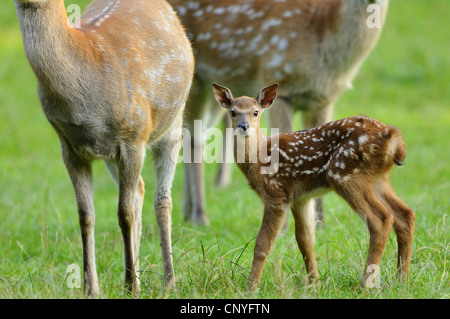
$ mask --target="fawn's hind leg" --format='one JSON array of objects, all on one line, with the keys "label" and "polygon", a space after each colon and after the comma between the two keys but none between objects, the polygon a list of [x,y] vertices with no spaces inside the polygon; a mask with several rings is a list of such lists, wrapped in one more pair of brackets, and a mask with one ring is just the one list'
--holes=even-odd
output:
[{"label": "fawn's hind leg", "polygon": [[376,280],[377,274],[385,246],[388,240],[394,222],[394,218],[386,206],[379,200],[370,184],[363,179],[358,181],[356,177],[351,181],[343,183],[333,183],[337,193],[343,197],[349,204],[362,218],[366,222],[370,235],[369,250],[366,265],[366,269],[363,273],[361,283],[362,287],[372,287]]},{"label": "fawn's hind leg", "polygon": [[296,200],[291,207],[295,222],[295,234],[298,246],[303,256],[308,276],[312,280],[318,278],[318,273],[315,255],[314,252],[315,235],[314,233],[315,229],[314,206],[314,199],[310,199],[306,200]]},{"label": "fawn's hind leg", "polygon": [[402,279],[406,279],[409,273],[409,269],[411,256],[415,225],[415,212],[397,196],[386,178],[382,178],[376,188],[378,195],[386,204],[390,209],[394,217],[394,230],[397,236],[398,250],[398,261],[397,266],[398,276]]}]

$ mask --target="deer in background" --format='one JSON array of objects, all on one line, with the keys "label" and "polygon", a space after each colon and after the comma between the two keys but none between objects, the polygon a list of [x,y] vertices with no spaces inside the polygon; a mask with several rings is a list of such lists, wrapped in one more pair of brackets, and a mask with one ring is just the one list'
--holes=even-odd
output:
[{"label": "deer in background", "polygon": [[[251,187],[259,196],[264,204],[264,214],[262,224],[256,239],[253,262],[248,282],[249,289],[256,288],[262,275],[264,264],[285,218],[286,211],[291,208],[295,222],[295,236],[306,266],[307,273],[310,279],[317,279],[318,273],[313,247],[315,241],[314,230],[315,226],[313,200],[314,196],[332,190],[344,198],[367,225],[370,235],[370,239],[366,270],[363,274],[361,283],[363,287],[371,287],[376,279],[384,248],[393,227],[397,235],[398,249],[398,275],[406,280],[409,270],[415,223],[415,214],[394,192],[388,181],[388,173],[394,164],[401,166],[406,156],[406,150],[401,133],[397,128],[364,116],[352,117],[324,124],[314,128],[293,133],[281,133],[277,136],[265,137],[260,130],[261,114],[273,104],[277,94],[278,84],[263,88],[256,99],[246,96],[235,98],[228,88],[213,84],[214,96],[218,103],[229,112],[235,132],[246,137],[237,140],[234,145],[234,154],[237,165],[246,177]],[[262,157],[258,155],[261,148],[268,150],[267,156],[278,159],[275,169],[269,174],[262,173],[263,163]],[[237,160],[237,149],[245,149],[244,161]],[[248,154],[256,154],[252,159]],[[256,150],[250,151],[253,146]]]},{"label": "deer in background", "polygon": [[146,147],[150,148],[153,156],[156,181],[154,196],[154,205],[159,231],[165,282],[168,287],[174,285],[174,275],[171,246],[171,187],[181,140],[182,115],[192,82],[194,63],[191,46],[173,9],[163,0],[142,1],[114,0],[97,0],[92,2],[81,18],[78,29],[69,24],[63,0],[14,0],[23,38],[24,49],[38,81],[38,91],[43,111],[60,139],[62,156],[72,182],[78,209],[83,248],[84,284],[84,293],[95,295],[100,292],[95,263],[93,186],[91,163],[98,158],[104,160],[119,189],[118,218],[124,241],[124,285],[128,291],[139,292],[139,249],[141,230],[141,218],[144,195],[144,184],[141,173]]},{"label": "deer in background", "polygon": [[[268,82],[278,82],[281,86],[275,111],[268,112],[269,126],[278,128],[283,132],[294,131],[293,114],[298,111],[302,112],[302,123],[304,128],[311,128],[331,120],[333,107],[341,93],[349,87],[361,64],[376,44],[386,17],[388,1],[346,0],[231,0],[224,1],[205,0],[168,0],[175,8],[193,43],[196,65],[195,79],[185,114],[185,126],[191,131],[191,154],[200,154],[195,158],[201,158],[203,138],[194,132],[194,120],[203,120],[203,129],[213,126],[225,115],[212,107],[214,102],[209,83],[216,82],[233,85],[239,95],[244,95],[243,89],[258,90]],[[199,224],[208,223],[205,207],[203,167],[201,163],[185,163],[185,183],[184,212],[185,218]],[[380,26],[372,29],[367,23],[371,13],[367,6],[377,1],[380,17]],[[223,185],[227,179],[227,166],[222,164],[217,183]],[[317,202],[319,219],[323,221],[321,199]]]}]

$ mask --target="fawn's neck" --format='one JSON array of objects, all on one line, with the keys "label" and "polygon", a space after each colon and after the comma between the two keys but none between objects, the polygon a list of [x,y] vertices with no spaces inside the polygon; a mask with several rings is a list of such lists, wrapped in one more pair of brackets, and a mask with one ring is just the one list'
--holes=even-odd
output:
[{"label": "fawn's neck", "polygon": [[254,134],[246,136],[241,135],[237,134],[233,137],[235,138],[234,145],[234,157],[235,161],[240,169],[244,171],[244,173],[253,167],[261,165],[261,151],[266,149],[267,145],[268,138],[263,134],[259,128],[258,128]]}]

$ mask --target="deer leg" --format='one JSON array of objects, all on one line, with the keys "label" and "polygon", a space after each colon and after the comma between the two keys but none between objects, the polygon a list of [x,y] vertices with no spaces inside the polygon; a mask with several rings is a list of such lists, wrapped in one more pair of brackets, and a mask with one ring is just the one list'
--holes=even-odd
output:
[{"label": "deer leg", "polygon": [[[186,161],[185,159],[183,166],[184,171],[183,188],[183,212],[184,220],[188,222],[191,218],[192,208],[192,199],[190,183],[191,177],[190,178],[191,171],[190,167]],[[182,137],[185,138],[187,137]]]},{"label": "deer leg", "polygon": [[137,194],[139,192],[138,188],[145,151],[144,145],[136,148],[129,145],[123,145],[120,150],[120,157],[116,165],[118,168],[119,194],[118,215],[119,225],[121,229],[124,243],[124,263],[125,267],[124,284],[125,289],[136,294],[139,292],[140,284],[137,267],[139,258],[136,254],[139,250],[139,242],[135,241],[140,237],[136,232],[140,223],[140,213],[136,217],[136,206],[135,206]]},{"label": "deer leg", "polygon": [[72,183],[77,204],[82,239],[83,249],[84,289],[84,294],[97,296],[100,292],[96,269],[95,254],[95,243],[94,232],[95,216],[93,198],[92,171],[91,164],[81,160],[72,150],[69,146],[62,141],[61,145],[62,149],[63,159],[70,177]]},{"label": "deer leg", "polygon": [[185,142],[190,149],[190,157],[184,164],[184,197],[183,201],[184,219],[199,224],[207,223],[207,219],[204,207],[205,202],[204,189],[204,183],[202,155],[202,145],[203,141],[201,133],[195,133],[193,129],[189,131],[195,136],[185,136],[184,138],[190,139],[190,141]]},{"label": "deer leg", "polygon": [[216,186],[220,188],[226,186],[230,183],[231,179],[231,163],[233,160],[233,136],[232,131],[228,128],[232,128],[232,124],[230,116],[224,116],[223,119],[225,131],[222,154],[222,161],[219,165],[219,170],[216,179]]},{"label": "deer leg", "polygon": [[318,278],[318,272],[314,250],[315,236],[314,232],[315,228],[314,211],[314,202],[313,198],[308,200],[296,200],[291,207],[295,222],[295,234],[298,245],[304,260],[308,276],[311,281]]},{"label": "deer leg", "polygon": [[[199,225],[208,225],[209,221],[205,211],[205,200],[204,177],[204,170],[203,161],[195,163],[195,162],[184,164],[185,170],[185,175],[184,188],[186,192],[184,197],[190,196],[184,200],[184,212],[185,220],[194,222]],[[202,156],[202,146],[201,145],[192,148],[192,153],[200,154],[197,156]]]},{"label": "deer leg", "polygon": [[184,123],[190,134],[184,137],[190,139],[190,141],[184,141],[184,145],[190,147],[190,158],[184,163],[185,175],[184,185],[185,195],[183,208],[185,220],[193,222],[200,225],[204,225],[209,223],[205,210],[204,180],[203,153],[203,133],[204,123],[208,121],[208,116],[211,111],[207,109],[210,106],[211,94],[210,84],[204,84],[199,82],[195,77],[194,80],[184,115]]},{"label": "deer leg", "polygon": [[379,196],[390,208],[394,218],[394,223],[393,227],[397,237],[398,249],[398,258],[397,267],[398,277],[403,280],[406,280],[409,273],[410,262],[411,256],[415,225],[415,212],[397,196],[391,186],[385,178],[379,187],[377,187]]},{"label": "deer leg", "polygon": [[139,261],[140,241],[142,230],[142,210],[145,192],[145,185],[141,175],[139,179],[137,190],[135,197],[134,210],[134,219],[135,217],[133,233],[134,237],[134,244],[135,266],[137,271],[139,271]]},{"label": "deer leg", "polygon": [[290,133],[294,131],[293,123],[292,119],[294,114],[292,106],[283,99],[278,99],[274,102],[275,106],[266,110],[267,116],[270,128],[277,128],[281,132]]},{"label": "deer leg", "polygon": [[[324,108],[320,109],[315,109],[312,111],[307,111],[303,112],[302,117],[302,123],[303,129],[309,129],[314,127],[319,126],[330,121],[331,121],[334,105],[335,104],[331,103]],[[315,198],[315,205],[316,219],[320,225],[324,225],[324,220],[323,201],[322,197]]]},{"label": "deer leg", "polygon": [[251,271],[247,283],[248,290],[255,290],[259,283],[262,275],[265,262],[274,244],[274,242],[285,220],[286,211],[279,206],[270,206],[266,205],[264,211],[263,221],[256,239],[254,254]]},{"label": "deer leg", "polygon": [[154,207],[158,226],[163,265],[164,277],[164,281],[168,290],[175,286],[175,280],[173,262],[171,236],[171,232],[172,222],[171,218],[172,212],[172,206],[171,189],[177,162],[177,158],[181,144],[181,125],[182,117],[180,113],[179,118],[168,132],[152,149],[156,179],[156,186],[154,194]]},{"label": "deer leg", "polygon": [[[139,254],[140,240],[142,224],[141,222],[142,218],[142,208],[144,199],[145,189],[145,185],[141,176],[140,175],[136,193],[135,197],[134,208],[134,225],[133,227],[134,245],[135,269],[139,270]],[[114,179],[118,187],[119,184],[119,169],[116,163],[109,161],[105,161],[106,166],[111,175]]]},{"label": "deer leg", "polygon": [[394,218],[390,212],[377,197],[371,185],[367,185],[363,178],[359,183],[355,178],[351,183],[343,184],[336,182],[334,186],[336,190],[362,218],[367,224],[370,236],[368,256],[366,263],[366,268],[362,275],[361,284],[364,287],[374,287],[378,276],[380,264],[385,246],[388,240],[394,222]]}]

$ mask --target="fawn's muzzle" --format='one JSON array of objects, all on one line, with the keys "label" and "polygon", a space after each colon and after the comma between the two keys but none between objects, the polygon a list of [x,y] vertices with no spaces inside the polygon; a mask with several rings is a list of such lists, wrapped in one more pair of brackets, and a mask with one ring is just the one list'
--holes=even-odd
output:
[{"label": "fawn's muzzle", "polygon": [[245,121],[241,121],[240,123],[239,121],[238,128],[241,128],[245,133],[249,128],[249,124],[246,122]]}]

